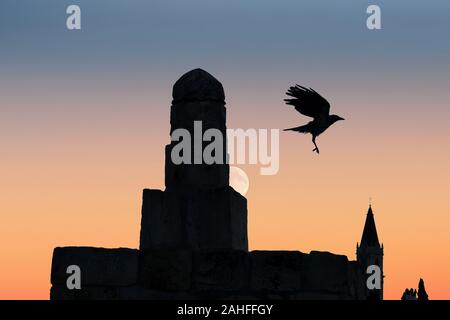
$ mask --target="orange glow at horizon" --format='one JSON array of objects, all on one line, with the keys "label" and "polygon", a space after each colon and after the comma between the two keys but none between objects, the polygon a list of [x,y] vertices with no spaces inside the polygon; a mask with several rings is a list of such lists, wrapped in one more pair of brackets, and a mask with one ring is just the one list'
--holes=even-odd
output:
[{"label": "orange glow at horizon", "polygon": [[[346,120],[334,126],[317,141],[321,150],[320,156],[312,153],[312,144],[309,136],[285,132],[280,132],[280,170],[276,176],[260,176],[258,166],[241,166],[251,179],[248,194],[249,245],[251,250],[298,250],[304,252],[315,250],[344,254],[351,260],[355,259],[356,243],[360,241],[370,196],[379,238],[384,245],[385,299],[400,299],[405,288],[416,287],[420,278],[424,279],[430,299],[450,299],[450,205],[448,198],[450,187],[450,141],[444,118],[434,119],[426,134],[416,126],[424,120],[418,110],[400,130],[395,122],[405,116],[393,113],[383,121],[376,104],[365,103],[364,110],[355,111],[362,102],[345,97],[336,97],[335,107]],[[4,120],[6,139],[2,139],[2,157],[0,171],[0,211],[2,222],[0,226],[0,299],[49,299],[52,248],[59,246],[139,247],[141,193],[143,188],[164,189],[164,145],[169,142],[169,100],[154,101],[145,95],[128,102],[127,106],[134,105],[137,113],[130,115],[126,109],[106,114],[82,110],[69,115],[63,111],[57,112],[58,103],[64,98],[47,97],[40,103],[54,109],[53,120],[27,131],[27,121],[18,129]],[[305,122],[305,118],[298,117],[293,110],[285,107],[276,99],[260,102],[261,112],[257,120],[245,109],[246,96],[228,94],[234,99],[227,99],[228,128],[282,128]],[[119,110],[126,99],[98,101],[98,110]],[[23,97],[10,108],[31,103],[32,98]],[[152,101],[155,112],[148,109],[148,101]],[[279,108],[276,118],[272,108]]]}]

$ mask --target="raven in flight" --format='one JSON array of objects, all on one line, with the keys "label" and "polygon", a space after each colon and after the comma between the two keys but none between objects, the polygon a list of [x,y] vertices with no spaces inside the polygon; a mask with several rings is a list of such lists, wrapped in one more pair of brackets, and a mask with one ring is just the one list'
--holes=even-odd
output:
[{"label": "raven in flight", "polygon": [[310,133],[312,136],[312,141],[315,147],[316,148],[312,150],[319,153],[319,149],[315,141],[316,137],[323,133],[326,129],[339,120],[345,120],[341,117],[336,115],[330,115],[330,105],[328,101],[311,88],[307,88],[297,85],[294,87],[290,87],[286,94],[294,98],[284,99],[286,104],[294,106],[297,111],[303,115],[314,118],[314,119],[305,125],[288,129],[284,129],[285,132],[289,130],[304,133]]}]

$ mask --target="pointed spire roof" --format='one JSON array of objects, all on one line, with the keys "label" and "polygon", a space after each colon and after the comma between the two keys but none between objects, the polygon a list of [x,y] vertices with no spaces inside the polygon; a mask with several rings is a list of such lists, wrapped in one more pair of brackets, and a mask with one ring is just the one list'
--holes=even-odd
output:
[{"label": "pointed spire roof", "polygon": [[372,247],[375,246],[379,247],[380,245],[378,238],[375,222],[373,212],[370,204],[369,207],[368,212],[367,214],[363,232],[360,246],[368,246]]}]

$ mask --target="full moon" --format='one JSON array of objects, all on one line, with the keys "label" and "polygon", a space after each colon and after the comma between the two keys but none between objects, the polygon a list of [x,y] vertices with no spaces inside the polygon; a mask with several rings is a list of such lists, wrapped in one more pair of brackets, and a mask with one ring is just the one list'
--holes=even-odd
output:
[{"label": "full moon", "polygon": [[234,166],[230,166],[230,184],[233,188],[235,190],[244,196],[247,192],[249,187],[249,179],[247,175],[243,170],[239,168]]}]

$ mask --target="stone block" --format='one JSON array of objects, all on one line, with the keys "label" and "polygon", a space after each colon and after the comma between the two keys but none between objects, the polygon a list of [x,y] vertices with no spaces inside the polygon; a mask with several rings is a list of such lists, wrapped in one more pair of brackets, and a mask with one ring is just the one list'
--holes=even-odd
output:
[{"label": "stone block", "polygon": [[247,224],[247,200],[232,188],[228,186],[223,188],[207,189],[199,189],[183,188],[167,189],[163,192],[154,190],[144,190],[142,212],[140,249],[158,249],[218,250],[223,249],[248,251]]},{"label": "stone block", "polygon": [[366,278],[361,269],[357,261],[349,261],[348,268],[348,294],[352,299],[359,300],[365,300],[367,291],[366,282]]},{"label": "stone block", "polygon": [[226,146],[224,143],[224,152],[223,150],[224,164],[207,164],[203,163],[199,164],[174,164],[171,157],[172,149],[174,145],[170,144],[165,147],[165,184],[167,188],[180,187],[213,188],[217,188],[224,187],[229,185],[229,165],[225,163],[226,159]]},{"label": "stone block", "polygon": [[104,285],[113,286],[120,286],[131,285],[137,283],[138,265],[138,250],[123,248],[115,249],[111,249],[88,247],[58,247],[54,249],[52,262],[51,283],[54,285],[66,286],[66,281],[69,275],[66,272],[68,266],[73,265],[79,266],[81,270],[81,284],[82,288],[86,286],[100,286]]},{"label": "stone block", "polygon": [[163,191],[159,190],[144,189],[143,195],[140,236],[140,249],[146,249],[177,248],[182,241],[182,236],[179,232],[182,228],[183,221],[180,218],[180,216],[172,213],[180,211],[180,207],[178,201],[169,201],[168,197]]},{"label": "stone block", "polygon": [[120,291],[121,287],[113,286],[86,286],[81,288],[81,290],[70,290],[65,286],[59,285],[55,285],[51,287],[50,295],[50,299],[53,300],[118,300],[122,298]]},{"label": "stone block", "polygon": [[191,285],[192,255],[192,252],[187,250],[144,250],[140,252],[139,265],[139,285],[147,289],[166,291],[185,291],[189,289]]},{"label": "stone block", "polygon": [[328,252],[324,252],[312,251],[309,255],[305,256],[304,263],[302,267],[302,278],[303,288],[305,292],[321,292],[325,294],[347,294],[346,290],[348,282],[348,260],[346,256],[333,254]]},{"label": "stone block", "polygon": [[218,129],[222,131],[226,131],[226,109],[223,102],[211,101],[194,101],[190,102],[185,102],[171,105],[170,116],[171,131],[181,128],[185,129],[194,134],[195,121],[201,121],[203,131],[213,128]]},{"label": "stone block", "polygon": [[182,291],[178,292],[172,291],[161,291],[149,289],[139,286],[131,286],[129,287],[122,287],[118,288],[119,294],[121,300],[190,300],[197,299],[197,297],[191,293]]},{"label": "stone block", "polygon": [[248,289],[248,281],[250,274],[249,254],[245,251],[231,250],[194,252],[193,258],[192,281],[192,289],[196,291],[242,291]]},{"label": "stone block", "polygon": [[298,292],[290,295],[285,299],[292,300],[340,300],[343,298],[338,294],[329,293],[315,292]]},{"label": "stone block", "polygon": [[269,291],[273,292],[294,291],[301,289],[301,269],[303,260],[305,255],[303,253],[296,251],[253,251],[250,253],[251,265],[251,291]]},{"label": "stone block", "polygon": [[63,286],[52,286],[50,293],[50,299],[53,300],[190,300],[195,299],[198,297],[188,292],[176,292],[152,290],[135,285],[131,286],[101,286],[85,287],[80,290],[70,290]]}]

